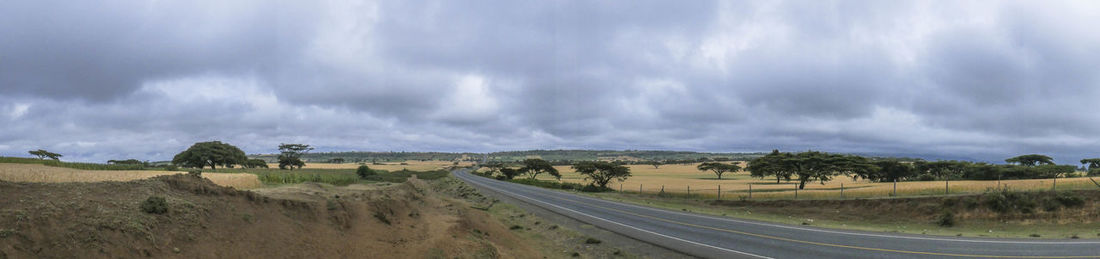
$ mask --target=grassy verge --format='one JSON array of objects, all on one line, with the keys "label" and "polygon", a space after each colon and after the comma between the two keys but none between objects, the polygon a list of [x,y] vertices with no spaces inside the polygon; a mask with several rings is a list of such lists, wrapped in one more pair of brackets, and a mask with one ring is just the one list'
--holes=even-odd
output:
[{"label": "grassy verge", "polygon": [[9,157],[0,157],[0,163],[36,164],[40,164],[50,166],[70,168],[84,170],[143,170],[147,169],[143,165],[135,164],[109,164],[87,163],[65,162],[54,160],[47,160],[31,158]]},{"label": "grassy verge", "polygon": [[[604,199],[673,210],[794,225],[810,225],[819,227],[884,232],[952,236],[1018,238],[1100,238],[1100,222],[1096,222],[1098,191],[1086,192],[1074,192],[1085,204],[1057,207],[1059,194],[1047,192],[1031,192],[1017,193],[1015,197],[1004,197],[1004,193],[990,193],[979,195],[898,199],[771,201],[718,201],[688,197],[663,197],[652,194],[622,193],[618,192],[590,193],[586,195]],[[950,212],[950,226],[944,226],[944,217]],[[995,211],[998,203],[1002,212]]]}]

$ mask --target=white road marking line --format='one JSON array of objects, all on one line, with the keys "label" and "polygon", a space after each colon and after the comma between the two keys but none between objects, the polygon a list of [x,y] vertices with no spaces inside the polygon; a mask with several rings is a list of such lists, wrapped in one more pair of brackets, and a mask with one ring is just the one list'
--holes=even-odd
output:
[{"label": "white road marking line", "polygon": [[[537,200],[526,196],[503,190],[497,188],[495,191],[506,193],[532,201],[555,207],[559,209],[601,220],[614,224],[633,229],[639,231],[687,243],[735,253],[760,258],[772,258],[754,254],[735,250],[719,247],[683,239],[658,233],[642,229],[621,223],[584,213],[574,210],[566,208],[553,204]],[[480,183],[483,186],[489,187],[491,184]],[[470,182],[477,182],[476,179]]]}]

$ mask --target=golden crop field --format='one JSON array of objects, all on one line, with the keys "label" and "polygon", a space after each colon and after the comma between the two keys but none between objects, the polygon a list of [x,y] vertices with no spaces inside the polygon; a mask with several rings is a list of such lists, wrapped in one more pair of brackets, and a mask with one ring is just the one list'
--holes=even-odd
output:
[{"label": "golden crop field", "polygon": [[[373,169],[392,171],[396,171],[406,169],[416,171],[427,171],[447,168],[453,165],[453,162],[449,161],[407,161],[405,166],[400,164],[403,162],[386,162],[381,165],[376,165],[367,163],[366,165]],[[303,169],[355,169],[359,167],[360,163],[329,163],[307,162]],[[460,162],[458,166],[469,166],[473,164],[470,162]],[[278,168],[278,163],[270,163],[267,165],[271,168]]]},{"label": "golden crop field", "polygon": [[[113,181],[127,181],[143,179],[164,175],[178,174],[184,172],[160,171],[153,171],[149,170],[137,171],[91,170],[83,170],[48,166],[37,164],[24,164],[0,163],[0,180],[14,182],[90,182]],[[241,189],[249,189],[258,188],[263,186],[255,174],[211,173],[203,173],[202,175],[216,184]]]},{"label": "golden crop field", "polygon": [[[688,193],[689,187],[691,193],[711,197],[716,197],[720,186],[723,198],[734,199],[743,196],[748,197],[750,185],[752,189],[752,198],[781,199],[794,198],[797,181],[781,181],[777,184],[775,178],[767,179],[752,178],[746,171],[724,174],[722,180],[718,180],[712,172],[696,170],[697,164],[673,164],[663,165],[656,169],[648,165],[628,165],[633,175],[624,182],[613,181],[608,187],[634,192],[656,193],[663,189],[671,193]],[[888,197],[893,192],[894,184],[872,182],[865,180],[855,180],[845,176],[839,176],[823,185],[818,182],[807,183],[805,189],[797,191],[798,198],[814,198],[818,199],[841,198],[841,186],[845,198],[870,197]],[[1030,179],[1026,180],[983,181],[966,180],[950,182],[950,194],[982,193],[990,188],[1005,187],[1015,190],[1050,190],[1054,184],[1053,179]],[[898,196],[937,195],[944,194],[945,182],[941,181],[897,182],[897,192]],[[1087,178],[1061,178],[1057,180],[1057,189],[1062,190],[1099,188]],[[562,181],[567,182],[586,183],[582,176],[576,173],[568,166],[555,166],[562,174]],[[552,176],[543,174],[537,178],[544,180],[554,180]]]}]

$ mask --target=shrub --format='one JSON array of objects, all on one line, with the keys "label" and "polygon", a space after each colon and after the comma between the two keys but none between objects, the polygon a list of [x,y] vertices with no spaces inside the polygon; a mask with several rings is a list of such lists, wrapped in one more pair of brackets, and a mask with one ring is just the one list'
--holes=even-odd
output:
[{"label": "shrub", "polygon": [[593,184],[583,186],[580,190],[580,191],[585,192],[604,192],[609,191],[612,189],[606,187],[602,187],[593,185]]},{"label": "shrub", "polygon": [[173,164],[170,164],[165,167],[166,172],[167,171],[179,171],[179,167]]},{"label": "shrub", "polygon": [[1061,193],[1055,197],[1055,200],[1062,205],[1068,208],[1079,207],[1083,206],[1085,202],[1084,199],[1071,193],[1065,192],[1067,193]]},{"label": "shrub", "polygon": [[931,181],[936,180],[935,176],[934,176],[930,174],[923,174],[917,177],[918,182],[919,181]]},{"label": "shrub", "polygon": [[361,179],[365,179],[371,176],[377,175],[376,174],[376,173],[366,165],[361,165],[357,168],[356,173]]},{"label": "shrub", "polygon": [[163,214],[167,212],[167,204],[165,198],[157,196],[151,196],[142,203],[140,207],[144,212],[152,214]]},{"label": "shrub", "polygon": [[1032,213],[1037,204],[1033,196],[1028,194],[1012,192],[1008,189],[1001,189],[989,192],[988,192],[983,195],[986,205],[992,210],[999,213],[1010,213],[1016,211],[1027,213]]},{"label": "shrub", "polygon": [[201,170],[192,170],[188,172],[188,174],[189,176],[201,178]]},{"label": "shrub", "polygon": [[942,227],[951,227],[955,225],[956,224],[955,217],[954,213],[948,210],[944,210],[937,219],[937,224]]},{"label": "shrub", "polygon": [[602,243],[602,241],[598,239],[592,238],[588,238],[585,240],[585,244],[598,244]]}]

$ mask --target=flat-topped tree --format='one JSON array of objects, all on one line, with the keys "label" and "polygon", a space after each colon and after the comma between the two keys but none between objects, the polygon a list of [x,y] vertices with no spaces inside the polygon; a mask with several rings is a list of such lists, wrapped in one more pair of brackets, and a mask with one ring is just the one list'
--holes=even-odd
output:
[{"label": "flat-topped tree", "polygon": [[1035,166],[1040,164],[1053,165],[1055,164],[1052,158],[1048,156],[1039,154],[1028,154],[1005,159],[1005,162],[1017,164],[1025,166]]},{"label": "flat-topped tree", "polygon": [[527,174],[528,174],[531,179],[535,179],[539,174],[544,173],[548,173],[554,176],[560,180],[561,176],[557,169],[554,168],[550,162],[540,159],[525,159],[523,162],[523,167],[518,170]]},{"label": "flat-topped tree", "polygon": [[764,156],[749,161],[746,170],[750,171],[750,175],[754,177],[765,178],[763,177],[775,176],[777,185],[782,178],[790,181],[794,172],[783,160],[791,156],[791,153],[782,153],[777,150],[773,150],[772,152]]},{"label": "flat-topped tree", "polygon": [[602,161],[585,161],[576,163],[572,167],[575,171],[589,179],[596,185],[602,188],[607,188],[607,184],[612,180],[618,179],[621,182],[626,180],[631,174],[628,168],[622,165],[614,163]]},{"label": "flat-topped tree", "polygon": [[40,159],[46,159],[48,158],[54,160],[59,160],[60,157],[63,157],[63,155],[56,153],[51,152],[41,149],[37,150],[29,151],[27,152],[29,153],[36,156]]},{"label": "flat-topped tree", "polygon": [[721,163],[717,162],[704,162],[697,166],[697,169],[701,171],[711,171],[716,175],[718,179],[722,179],[722,175],[727,172],[734,172],[738,171],[742,169],[740,166],[732,164]]},{"label": "flat-topped tree", "polygon": [[280,169],[294,169],[296,166],[299,170],[306,164],[301,160],[301,156],[309,151],[313,150],[314,148],[306,144],[287,144],[283,143],[278,146],[280,153],[278,160]]},{"label": "flat-topped tree", "polygon": [[213,170],[218,166],[230,167],[234,165],[244,164],[248,159],[244,152],[235,146],[217,141],[211,141],[209,142],[202,142],[196,143],[186,150],[176,155],[172,160],[172,164],[185,167],[202,168],[209,165]]},{"label": "flat-topped tree", "polygon": [[1100,158],[1090,158],[1086,159],[1079,160],[1083,165],[1087,165],[1087,169],[1090,170],[1096,169],[1100,169]]}]

